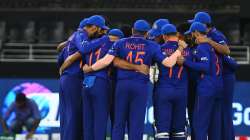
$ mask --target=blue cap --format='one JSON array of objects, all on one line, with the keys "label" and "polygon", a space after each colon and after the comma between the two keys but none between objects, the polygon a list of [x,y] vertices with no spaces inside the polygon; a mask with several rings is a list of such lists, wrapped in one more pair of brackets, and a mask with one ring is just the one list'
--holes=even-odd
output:
[{"label": "blue cap", "polygon": [[90,17],[89,17],[86,23],[87,24],[91,25],[95,25],[103,29],[108,30],[109,29],[105,24],[105,20],[102,16],[98,15],[94,15]]},{"label": "blue cap", "polygon": [[155,21],[152,27],[152,29],[154,37],[160,36],[161,34],[161,29],[164,25],[169,24],[169,20],[167,19],[159,19]]},{"label": "blue cap", "polygon": [[152,27],[154,29],[162,30],[160,29],[165,25],[170,23],[168,19],[159,19],[155,21]]},{"label": "blue cap", "polygon": [[135,29],[133,30],[142,31],[149,31],[150,30],[150,26],[148,22],[144,20],[137,20],[134,24],[133,28]]},{"label": "blue cap", "polygon": [[124,36],[123,32],[119,29],[111,29],[108,33],[108,35],[111,35],[116,36],[120,38],[123,38]]},{"label": "blue cap", "polygon": [[177,31],[176,27],[172,24],[168,24],[164,25],[161,29],[161,33],[166,35],[172,33],[177,33]]},{"label": "blue cap", "polygon": [[86,27],[88,18],[84,18],[83,21],[82,19],[79,25],[79,28],[84,28],[85,25]]},{"label": "blue cap", "polygon": [[148,37],[149,39],[153,39],[158,36],[160,36],[157,34],[159,34],[157,30],[155,29],[150,29],[148,32]]},{"label": "blue cap", "polygon": [[205,25],[199,22],[195,22],[191,24],[190,29],[186,32],[185,33],[185,34],[189,34],[196,31],[201,32],[206,32],[206,28],[207,29]]},{"label": "blue cap", "polygon": [[190,20],[188,20],[189,23],[198,22],[205,24],[209,24],[213,21],[211,21],[211,17],[208,13],[204,12],[197,12],[195,15],[194,19]]}]

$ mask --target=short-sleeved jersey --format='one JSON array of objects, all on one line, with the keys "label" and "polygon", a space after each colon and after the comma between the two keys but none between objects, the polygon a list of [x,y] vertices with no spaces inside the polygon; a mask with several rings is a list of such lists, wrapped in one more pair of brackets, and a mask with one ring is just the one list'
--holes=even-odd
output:
[{"label": "short-sleeved jersey", "polygon": [[229,56],[224,56],[223,59],[223,76],[232,75],[234,75],[236,70],[238,66],[237,62],[234,60],[235,59]]},{"label": "short-sleeved jersey", "polygon": [[[125,60],[129,62],[129,63],[138,64],[144,64],[150,66],[154,60],[155,61],[160,63],[164,60],[165,56],[161,53],[160,46],[154,42],[147,40],[141,36],[133,36],[131,37],[122,39],[116,42],[111,49],[110,49],[108,53],[115,56]],[[129,79],[130,80],[141,80],[146,81],[150,80],[148,75],[144,75],[140,73],[135,71],[118,68],[117,71],[117,80]]]},{"label": "short-sleeved jersey", "polygon": [[193,61],[187,60],[184,62],[184,65],[188,67],[192,70],[197,71],[199,74],[199,76],[197,80],[197,84],[202,87],[205,88],[211,86],[216,86],[217,79],[218,77],[216,73],[216,56],[213,48],[207,43],[202,43],[197,46],[193,53]]},{"label": "short-sleeved jersey", "polygon": [[[178,64],[175,65],[171,68],[166,67],[160,63],[157,63],[159,70],[159,75],[158,86],[162,86],[167,87],[171,86],[178,87],[182,88],[187,87],[188,77],[187,67],[183,66],[179,66]],[[174,41],[169,41],[167,42],[161,46],[161,50],[164,55],[168,57],[172,55],[178,48],[178,42]],[[191,55],[190,48],[186,48],[182,53],[186,60],[187,59],[191,60]]]},{"label": "short-sleeved jersey", "polygon": [[[88,36],[86,32],[83,30],[79,30],[75,32],[68,38],[68,44],[65,49],[67,49],[63,52],[64,60],[68,59],[67,58],[67,57],[73,54],[78,51],[78,49],[76,45],[77,43],[88,40]],[[80,60],[78,60],[76,61],[67,68],[65,70],[63,73],[64,74],[82,74],[82,72],[80,68]],[[78,39],[80,38],[81,40]]]},{"label": "short-sleeved jersey", "polygon": [[[114,42],[112,42],[107,38],[107,39],[102,41],[104,42],[102,43],[100,48],[99,49],[95,51],[85,55],[84,58],[85,63],[88,65],[92,65],[97,61],[105,56],[108,52],[112,46]],[[85,76],[96,76],[98,77],[107,79],[108,77],[108,70],[109,68],[107,67],[98,71],[91,72],[84,75]]]},{"label": "short-sleeved jersey", "polygon": [[[12,112],[14,113],[16,117],[15,119],[22,121],[24,121],[28,119],[29,118],[37,119],[41,119],[41,116],[39,111],[38,106],[32,99],[27,99],[27,100],[26,104],[24,108],[20,109],[17,107],[15,102],[13,102],[10,106],[7,111],[8,113],[6,114],[11,114]],[[3,119],[7,120],[9,116],[5,116],[5,118]]]},{"label": "short-sleeved jersey", "polygon": [[[215,28],[211,28],[213,29],[207,34],[207,37],[218,43],[222,45],[224,45],[228,44],[228,41],[224,34],[219,31]],[[223,59],[224,55],[221,54],[216,52],[215,50],[216,54],[216,72],[217,76],[222,76],[223,68]]]}]

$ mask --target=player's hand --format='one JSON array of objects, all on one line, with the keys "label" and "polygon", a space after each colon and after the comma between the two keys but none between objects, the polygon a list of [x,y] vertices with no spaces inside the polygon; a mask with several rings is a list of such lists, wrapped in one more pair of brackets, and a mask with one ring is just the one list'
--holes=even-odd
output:
[{"label": "player's hand", "polygon": [[31,132],[29,132],[26,136],[26,140],[28,140],[32,138],[33,137],[33,133]]},{"label": "player's hand", "polygon": [[59,75],[61,76],[63,72],[63,69],[61,67],[59,70]]},{"label": "player's hand", "polygon": [[137,71],[145,75],[148,75],[150,70],[149,66],[145,65],[146,64],[142,64],[137,66]]},{"label": "player's hand", "polygon": [[195,43],[196,42],[198,44],[204,43],[208,43],[209,42],[209,38],[208,38],[204,36],[200,36],[196,37]]},{"label": "player's hand", "polygon": [[177,57],[177,62],[176,63],[180,66],[182,66],[185,60],[186,59],[182,56],[178,56],[180,57]]},{"label": "player's hand", "polygon": [[188,44],[184,41],[183,40],[179,40],[178,43],[178,47],[179,45],[178,50],[182,51],[183,49],[187,48]]},{"label": "player's hand", "polygon": [[88,73],[93,71],[92,67],[88,65],[85,64],[82,69],[84,72],[84,73]]}]

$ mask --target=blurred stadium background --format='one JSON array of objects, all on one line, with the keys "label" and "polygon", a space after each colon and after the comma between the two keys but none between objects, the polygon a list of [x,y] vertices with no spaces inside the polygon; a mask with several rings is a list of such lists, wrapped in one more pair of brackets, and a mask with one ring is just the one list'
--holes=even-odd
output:
[{"label": "blurred stadium background", "polygon": [[[12,100],[16,91],[21,90],[28,94],[30,98],[34,98],[39,104],[39,108],[43,114],[44,118],[39,129],[39,133],[44,134],[49,134],[49,139],[58,140],[57,136],[59,124],[58,107],[58,85],[57,81],[58,77],[58,71],[56,63],[57,54],[56,49],[56,45],[60,42],[66,40],[69,36],[78,26],[79,21],[85,17],[95,14],[101,14],[106,18],[110,27],[118,27],[127,30],[136,18],[144,18],[152,23],[156,19],[162,17],[167,18],[174,24],[182,23],[193,17],[194,13],[200,10],[207,11],[211,14],[215,26],[225,34],[230,42],[231,50],[231,55],[236,59],[240,66],[237,72],[237,80],[235,92],[234,111],[234,122],[237,136],[250,136],[250,64],[250,7],[250,2],[246,0],[242,1],[238,0],[88,0],[0,0],[0,108],[2,113]],[[146,133],[151,135],[152,112],[152,108],[149,106],[145,121],[146,125]],[[49,93],[49,95],[43,93]]]}]

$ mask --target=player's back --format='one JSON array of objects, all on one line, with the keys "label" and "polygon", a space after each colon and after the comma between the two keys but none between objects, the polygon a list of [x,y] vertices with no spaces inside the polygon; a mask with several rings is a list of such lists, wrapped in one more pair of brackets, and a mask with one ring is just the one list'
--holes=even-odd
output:
[{"label": "player's back", "polygon": [[[147,40],[141,36],[133,36],[131,37],[122,39],[113,45],[116,45],[118,48],[118,52],[117,56],[129,62],[129,63],[138,64],[138,65],[143,64],[150,66],[152,63],[153,55],[155,51],[155,50],[159,49],[159,47],[157,44],[151,41]],[[147,75],[145,75],[135,71],[122,69],[118,68],[117,71],[117,79],[120,80],[127,79],[138,80],[147,81],[149,80],[149,76]],[[154,48],[154,47],[158,47],[158,48]]]},{"label": "player's back", "polygon": [[[92,52],[88,54],[85,55],[84,59],[85,63],[91,66],[92,65],[97,61],[105,56],[109,50],[112,46],[114,42],[112,42],[108,39],[104,41],[99,49],[94,52]],[[108,68],[110,67],[105,67],[107,68],[101,69],[102,70],[91,72],[84,75],[87,76],[96,76],[102,78],[106,78],[104,79],[108,78]]]},{"label": "player's back", "polygon": [[[177,64],[170,68],[166,67],[160,63],[158,63],[159,71],[159,79],[158,84],[161,86],[172,86],[185,87],[187,86],[188,78],[187,72],[187,68],[183,66],[180,66]],[[178,48],[178,42],[176,41],[169,41],[167,42],[161,46],[161,51],[164,55],[168,57],[172,55]],[[191,59],[189,48],[185,48],[182,54],[185,58],[186,59]]]},{"label": "player's back", "polygon": [[[64,52],[63,57],[64,55],[64,60],[66,60],[68,56],[72,55],[73,54],[78,51],[77,47],[76,46],[75,41],[83,41],[87,39],[87,36],[85,32],[79,31],[77,31],[73,33],[68,39],[68,44],[65,49],[67,49]],[[82,72],[80,68],[80,60],[78,60],[76,61],[67,68],[65,70],[63,73],[64,74],[82,74]],[[81,40],[76,40],[76,36],[80,36]]]},{"label": "player's back", "polygon": [[[211,45],[207,43],[202,43],[197,46],[197,52],[201,52],[205,52],[209,55],[207,57],[201,56],[200,57],[199,53],[193,56],[196,58],[195,61],[205,61],[203,60],[208,59],[208,66],[206,71],[204,71],[200,72],[200,77],[198,79],[198,84],[202,84],[204,87],[209,86],[206,84],[213,84],[210,86],[216,86],[217,79],[216,70],[216,61],[217,61],[215,52]],[[201,82],[203,83],[200,83]]]}]

